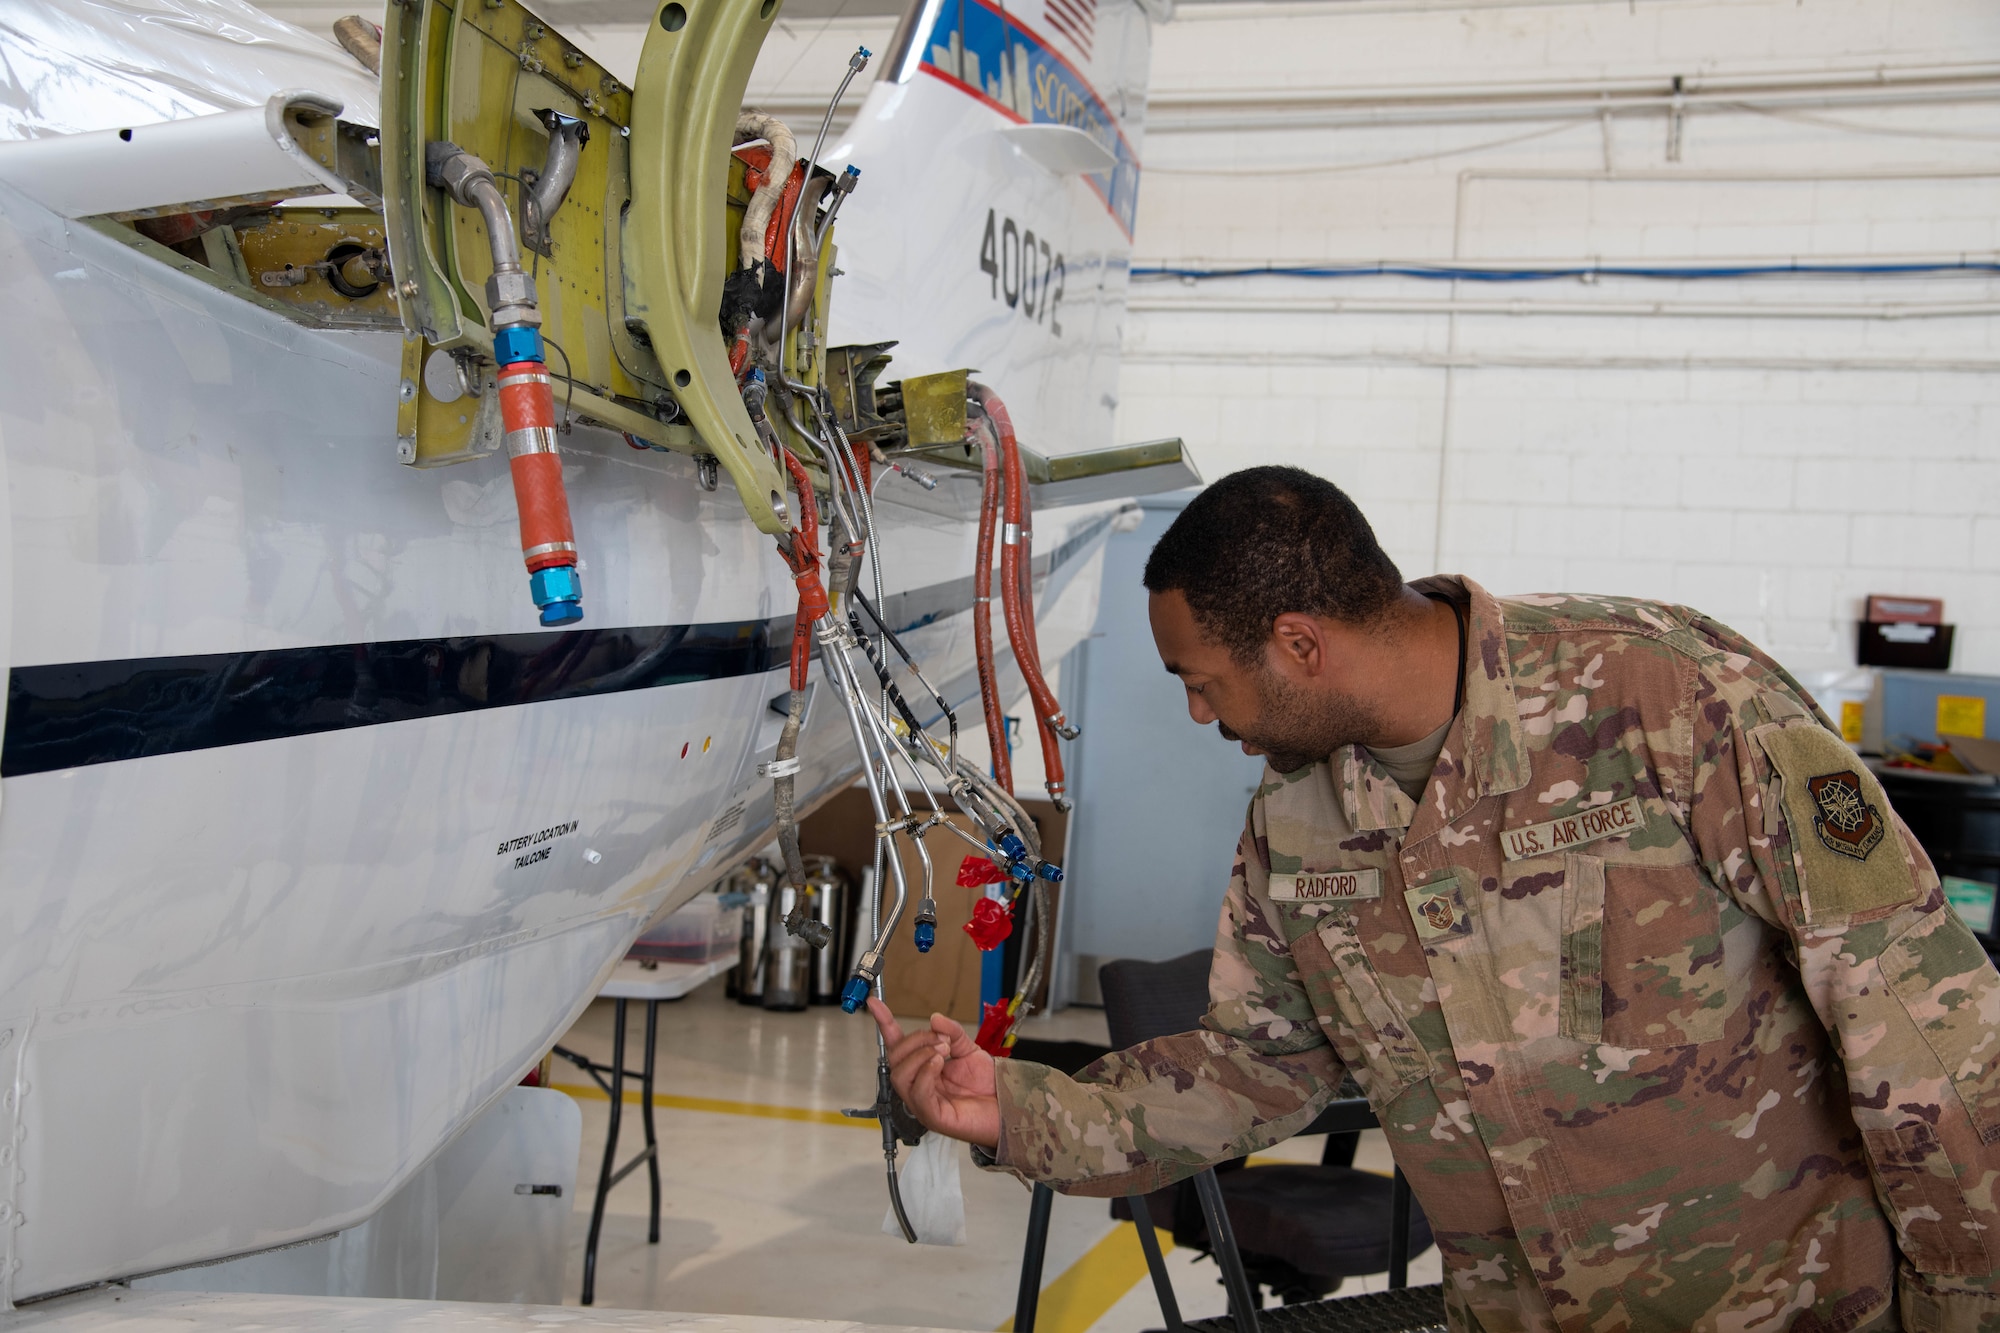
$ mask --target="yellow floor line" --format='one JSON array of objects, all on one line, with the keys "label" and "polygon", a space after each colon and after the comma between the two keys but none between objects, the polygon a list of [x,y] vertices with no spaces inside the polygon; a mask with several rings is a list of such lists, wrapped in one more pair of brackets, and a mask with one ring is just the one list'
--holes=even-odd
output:
[{"label": "yellow floor line", "polygon": [[[1035,1323],[1037,1333],[1083,1333],[1098,1321],[1138,1283],[1148,1278],[1146,1261],[1135,1224],[1122,1221],[1072,1265],[1042,1288]],[[1175,1249],[1170,1234],[1155,1230],[1163,1255]],[[997,1333],[1011,1333],[1015,1323],[1011,1317],[1000,1325]]]},{"label": "yellow floor line", "polygon": [[[1246,1158],[1246,1165],[1252,1167],[1278,1165],[1314,1165],[1309,1162],[1303,1163],[1297,1160],[1259,1154]],[[1392,1178],[1392,1172],[1379,1170],[1372,1168],[1354,1168],[1368,1174],[1372,1174],[1382,1178]]]},{"label": "yellow floor line", "polygon": [[[874,1131],[879,1128],[875,1120],[843,1116],[839,1111],[742,1102],[719,1099],[655,1093],[652,1101],[656,1108],[684,1110],[860,1127]],[[581,1100],[609,1101],[608,1094],[595,1086],[554,1083],[553,1088]],[[641,1090],[628,1086],[623,1092],[623,1102],[635,1106],[641,1099]]]}]

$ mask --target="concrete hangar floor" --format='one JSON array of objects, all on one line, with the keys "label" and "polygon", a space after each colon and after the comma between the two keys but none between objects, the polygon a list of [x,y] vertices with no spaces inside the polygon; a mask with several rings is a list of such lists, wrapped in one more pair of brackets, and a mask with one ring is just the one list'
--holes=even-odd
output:
[{"label": "concrete hangar floor", "polygon": [[[647,1192],[643,1169],[613,1189],[599,1248],[597,1307],[694,1311],[983,1330],[1010,1328],[1030,1196],[1023,1185],[960,1161],[968,1228],[964,1247],[911,1246],[881,1230],[887,1204],[875,1123],[843,1119],[838,1111],[872,1100],[873,1025],[828,1007],[793,1013],[768,1012],[729,1000],[719,979],[661,1010],[656,1101],[663,1165],[662,1240],[647,1244]],[[1102,1199],[1058,1199],[1054,1209],[1038,1328],[1044,1333],[1132,1333],[1161,1325],[1134,1227],[1112,1220]],[[575,1304],[581,1279],[583,1247],[608,1115],[608,1100],[576,1070],[556,1061],[553,1078],[582,1106],[583,1139],[570,1232],[565,1302]],[[1175,1249],[1166,1256],[1184,1316],[1193,1319],[1227,1312],[1215,1264]],[[1075,1007],[1025,1024],[1023,1039],[1106,1042],[1102,1010]],[[612,1004],[600,999],[563,1039],[564,1047],[600,1061],[611,1055]],[[1388,1175],[1392,1164],[1379,1130],[1364,1134],[1355,1165]],[[1318,1162],[1321,1139],[1283,1144],[1255,1160]],[[627,1064],[636,1070],[644,1044],[643,1005],[628,1006]],[[628,1086],[620,1161],[640,1145],[635,1089]],[[1411,1261],[1411,1284],[1440,1281],[1438,1253],[1433,1248]],[[1341,1294],[1384,1289],[1386,1274],[1348,1280]]]}]

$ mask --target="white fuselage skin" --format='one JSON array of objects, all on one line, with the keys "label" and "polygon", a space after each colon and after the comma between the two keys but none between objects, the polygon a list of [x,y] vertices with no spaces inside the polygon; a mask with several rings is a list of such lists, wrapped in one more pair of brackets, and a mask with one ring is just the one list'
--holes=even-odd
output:
[{"label": "white fuselage skin", "polygon": [[[649,918],[709,885],[771,836],[769,785],[754,770],[775,741],[785,669],[358,725],[340,724],[341,700],[320,700],[335,729],[10,775],[0,786],[0,1293],[13,1300],[290,1243],[356,1224],[550,1048]],[[309,330],[174,270],[0,186],[0,526],[1,648],[13,669],[537,633],[503,458],[424,472],[396,463],[397,336]],[[729,486],[703,492],[690,459],[631,449],[618,435],[580,426],[563,441],[590,630],[766,620],[791,615],[796,593],[769,539],[750,526]],[[894,376],[965,364],[966,339],[945,336],[956,300],[912,301],[936,255],[911,248],[927,221],[905,215],[892,242],[866,239],[870,219],[898,207],[897,173],[922,168],[944,213],[985,216],[983,158],[955,166],[955,139],[988,134],[1003,118],[944,83],[879,84],[840,159],[872,169],[842,220],[835,340],[903,336]],[[1113,301],[1074,300],[1078,347],[988,344],[970,363],[1009,398],[1026,443],[1054,451],[1109,444],[1109,409],[1077,398],[1114,372],[1123,273]],[[900,505],[912,484],[892,475],[878,489],[878,557],[891,601],[917,607],[972,572],[973,525]],[[1037,584],[1043,656],[1054,662],[1094,621],[1102,540],[1091,539]],[[803,807],[846,784],[857,770],[846,722],[830,693],[815,690],[798,787]],[[906,639],[955,704],[974,696],[968,592]],[[1042,176],[1032,192],[1051,229],[1074,224],[1078,252],[1123,253],[1124,240],[1083,180]],[[1040,514],[1034,544],[1044,554],[1107,518],[1103,506]],[[908,159],[910,113],[953,118],[923,164]],[[881,109],[899,99],[900,149]]]}]

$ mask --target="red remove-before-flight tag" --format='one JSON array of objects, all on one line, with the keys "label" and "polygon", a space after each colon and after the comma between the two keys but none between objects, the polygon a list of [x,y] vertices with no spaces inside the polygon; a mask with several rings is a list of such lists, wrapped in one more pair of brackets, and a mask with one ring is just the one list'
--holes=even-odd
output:
[{"label": "red remove-before-flight tag", "polygon": [[987,884],[1005,882],[1007,878],[1006,872],[991,860],[968,855],[962,861],[956,876],[956,885],[964,888],[979,887]]},{"label": "red remove-before-flight tag", "polygon": [[1002,900],[983,898],[975,902],[972,917],[963,927],[981,953],[998,948],[1012,933],[1011,905]]}]

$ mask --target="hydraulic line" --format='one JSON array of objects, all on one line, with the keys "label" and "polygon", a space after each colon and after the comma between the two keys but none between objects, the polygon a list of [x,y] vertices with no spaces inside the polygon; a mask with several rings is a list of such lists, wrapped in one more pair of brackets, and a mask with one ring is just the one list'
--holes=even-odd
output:
[{"label": "hydraulic line", "polygon": [[785,922],[786,930],[817,948],[825,948],[832,934],[809,910],[805,875],[799,846],[795,804],[795,779],[798,771],[797,746],[808,684],[813,625],[829,615],[829,604],[819,571],[817,505],[810,477],[789,450],[778,450],[798,492],[800,523],[780,550],[794,577],[798,595],[790,657],[788,712],[774,758],[767,771],[773,779],[774,815],[787,874],[796,889],[794,907]]},{"label": "hydraulic line", "polygon": [[993,547],[1004,480],[1000,468],[998,443],[989,418],[982,416],[980,447],[982,463],[982,488],[974,566],[973,626],[976,664],[995,780],[1005,792],[1013,792],[1011,761],[994,660],[991,609]]},{"label": "hydraulic line", "polygon": [[877,1105],[881,1108],[879,1119],[884,1151],[886,1182],[892,1208],[900,1229],[907,1243],[916,1244],[918,1239],[902,1199],[896,1163],[898,1137],[895,1123],[893,1087],[890,1078],[885,1046],[878,1031]]},{"label": "hydraulic line", "polygon": [[[912,675],[930,696],[948,726],[947,769],[955,769],[957,765],[957,720],[955,712],[923,674],[917,663],[898,637],[882,618],[876,608],[857,590],[854,594],[854,600],[876,626],[877,634],[884,639],[903,661]],[[922,730],[912,718],[909,722],[913,734],[920,735]],[[903,712],[909,718],[909,711],[905,705]],[[870,656],[873,661],[876,655],[871,652]]]},{"label": "hydraulic line", "polygon": [[[850,59],[847,70],[829,102],[820,128],[812,149],[804,160],[802,180],[810,179],[840,100],[856,75],[864,69],[872,53],[864,46],[858,48]],[[784,337],[791,324],[791,285],[789,277],[782,290],[776,347],[777,351],[776,363],[782,373],[784,367]],[[799,210],[794,209],[786,219],[784,243],[784,253],[791,255]]]},{"label": "hydraulic line", "polygon": [[[883,779],[893,777],[893,767],[886,752],[878,756],[877,739],[862,719],[867,710],[859,684],[839,645],[840,627],[828,618],[818,629],[826,678],[842,699],[856,746],[863,760],[868,792],[877,827],[878,844],[887,840],[895,828],[907,826],[909,812],[899,785]],[[879,979],[887,941],[892,937],[908,900],[908,885],[900,857],[887,853],[884,858],[895,885],[895,903],[878,925],[876,934],[858,962],[841,998],[844,1012],[856,1012]],[[893,820],[883,789],[887,785],[901,807],[902,818]]]},{"label": "hydraulic line", "polygon": [[[881,1129],[887,1186],[893,1212],[906,1242],[916,1244],[918,1238],[903,1203],[895,1164],[898,1139],[895,1122],[897,1102],[889,1075],[886,1040],[878,1029],[876,1033],[878,1052],[875,1104],[870,1108],[844,1111],[849,1117],[875,1117]],[[879,932],[881,891],[885,844],[883,839],[877,838],[874,850],[874,871],[870,885],[867,912],[872,937]],[[873,987],[874,996],[887,1002],[879,977]]]},{"label": "hydraulic line", "polygon": [[541,320],[532,277],[523,270],[514,225],[492,171],[479,158],[444,140],[426,144],[426,180],[461,204],[481,211],[494,266],[486,284],[502,424],[519,518],[522,550],[532,597],[544,626],[567,625],[582,619],[578,556],[559,455],[553,399],[539,327]]},{"label": "hydraulic line", "polygon": [[532,186],[527,186],[525,176],[522,196],[523,230],[541,253],[549,253],[548,222],[565,199],[579,167],[583,148],[590,141],[587,121],[547,108],[533,113],[548,131],[550,142],[544,165],[534,177]]},{"label": "hydraulic line", "polygon": [[[801,495],[802,526],[784,550],[801,586],[800,612],[794,628],[794,683],[803,675],[807,613],[817,610],[810,629],[821,645],[822,662],[829,684],[838,695],[863,754],[871,799],[877,810],[877,839],[890,840],[898,831],[907,834],[923,867],[924,888],[917,912],[916,943],[925,952],[935,941],[937,910],[931,891],[935,871],[922,838],[927,829],[945,821],[936,794],[911,756],[935,758],[917,740],[923,729],[894,685],[874,646],[863,638],[856,615],[851,636],[833,615],[822,587],[819,597],[811,598],[806,575],[816,576],[816,500],[810,500],[811,480],[801,463],[777,442],[762,411],[765,380],[755,371],[744,395],[760,434],[783,461]],[[828,467],[831,497],[840,527],[867,531],[850,516],[864,500],[870,480],[837,430],[829,430],[809,387],[777,381],[787,401],[794,389],[806,395],[823,427],[818,434],[805,429],[786,401],[786,416],[795,429],[819,446]],[[858,1008],[908,896],[899,860],[892,865],[899,878],[898,904],[844,992],[843,1003]],[[884,709],[880,715],[865,706],[865,687],[846,654],[850,647],[861,647],[884,686]],[[913,814],[894,772],[898,755],[929,802],[932,817],[921,820]],[[789,855],[797,834],[779,782],[773,783],[782,846]],[[911,754],[905,754],[886,718],[891,698],[911,738]],[[802,910],[786,923],[796,934],[807,934],[809,919]]]},{"label": "hydraulic line", "polygon": [[[1046,972],[1049,943],[1048,885],[1061,881],[1061,869],[1042,860],[1034,824],[1009,792],[958,754],[956,715],[923,674],[907,647],[883,619],[884,579],[871,492],[878,476],[832,419],[819,389],[751,369],[743,381],[744,400],[760,439],[783,465],[799,495],[799,526],[778,545],[799,588],[791,657],[791,700],[776,759],[768,766],[787,871],[802,881],[792,786],[812,641],[818,642],[824,680],[840,704],[858,753],[875,821],[874,873],[868,915],[873,930],[841,994],[842,1010],[854,1013],[871,994],[881,998],[884,954],[910,902],[913,887],[894,840],[907,837],[923,872],[914,933],[919,951],[931,948],[936,935],[935,868],[924,835],[942,825],[1003,867],[1032,934],[1022,985],[1005,1011],[1007,1044]],[[922,1131],[895,1096],[889,1081],[886,1046],[878,1036],[877,1087],[874,1106],[845,1113],[879,1120],[891,1210],[906,1241],[918,1239],[901,1195],[896,1159],[899,1143],[917,1143]],[[834,545],[827,567],[845,616],[836,615],[818,564],[819,499],[803,463],[782,444],[764,407],[772,391],[790,428],[816,448],[826,468]],[[899,688],[887,654],[893,651],[928,695],[950,730],[943,744],[929,733]],[[947,818],[924,764],[943,776],[946,789],[983,835],[983,840]],[[873,707],[852,654],[858,648],[881,689],[881,706]],[[873,602],[856,587],[865,555],[875,595]],[[995,432],[988,468],[997,484],[1002,480]],[[926,816],[913,813],[910,781],[930,808]],[[985,564],[990,601],[992,519],[989,514]],[[884,874],[894,882],[894,903],[882,911]],[[787,929],[806,936],[808,923],[787,918]],[[1019,570],[1008,564],[1002,577],[1019,586]],[[802,399],[816,429],[797,411],[793,399]]]},{"label": "hydraulic line", "polygon": [[[1008,795],[999,791],[991,779],[957,755],[957,715],[924,675],[898,636],[882,621],[874,606],[857,591],[853,597],[860,610],[867,612],[879,634],[900,657],[947,722],[949,742],[942,747],[928,735],[891,679],[886,662],[859,631],[858,617],[849,612],[861,646],[911,734],[911,748],[922,755],[943,774],[949,794],[992,840],[1004,839],[1017,825],[1027,831],[1026,843],[1033,858],[1039,859],[1039,843],[1023,809]],[[996,848],[973,839],[947,820],[942,826],[967,839],[979,852],[990,855]],[[933,809],[940,808],[925,784]]]},{"label": "hydraulic line", "polygon": [[1001,578],[1003,610],[1014,654],[1036,709],[1048,791],[1057,809],[1071,810],[1057,738],[1076,739],[1077,730],[1069,725],[1041,670],[1033,623],[1031,534],[1026,481],[1009,413],[996,392],[975,383],[970,390],[984,411],[999,442],[1005,474],[1004,524],[1001,541]]},{"label": "hydraulic line", "polygon": [[1030,857],[1040,860],[1041,846],[1035,826],[1025,809],[1012,794],[999,789],[993,780],[968,761],[961,759],[958,765],[958,772],[962,780],[988,799],[997,808],[999,823],[1010,824],[1018,832]]},{"label": "hydraulic line", "polygon": [[887,663],[878,654],[874,645],[869,641],[861,627],[858,615],[849,611],[849,626],[866,659],[873,668],[883,688],[889,692],[892,705],[912,736],[921,732],[921,725],[901,692],[895,689]]}]

